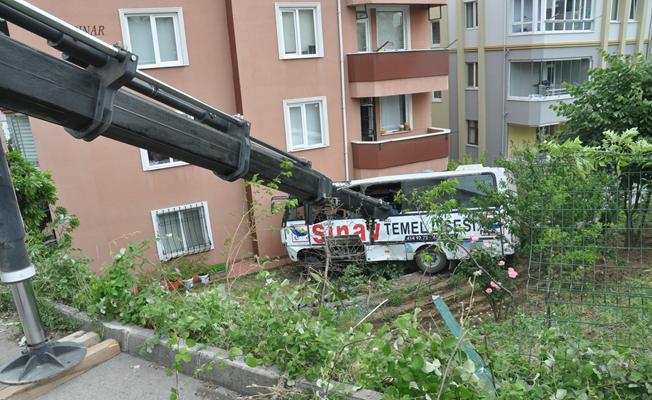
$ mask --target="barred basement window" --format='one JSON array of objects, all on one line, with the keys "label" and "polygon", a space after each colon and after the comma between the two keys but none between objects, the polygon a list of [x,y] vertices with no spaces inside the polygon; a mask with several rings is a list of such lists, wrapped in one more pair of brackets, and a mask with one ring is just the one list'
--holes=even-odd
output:
[{"label": "barred basement window", "polygon": [[193,254],[208,251],[214,249],[210,224],[207,202],[202,202],[165,209],[153,210],[152,215],[159,257],[162,260],[167,260],[184,255]]}]

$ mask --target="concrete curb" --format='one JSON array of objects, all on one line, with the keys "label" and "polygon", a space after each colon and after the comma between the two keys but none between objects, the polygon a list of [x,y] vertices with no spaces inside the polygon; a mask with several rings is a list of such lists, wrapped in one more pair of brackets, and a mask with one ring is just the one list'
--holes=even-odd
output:
[{"label": "concrete curb", "polygon": [[[183,363],[183,373],[190,376],[197,376],[203,380],[208,381],[241,395],[252,395],[268,393],[268,388],[282,384],[286,380],[277,368],[260,366],[253,368],[248,366],[242,356],[230,361],[227,350],[206,346],[198,345],[192,348],[186,348],[192,358],[189,363]],[[153,330],[131,325],[126,325],[116,322],[108,322],[94,321],[86,314],[66,305],[52,302],[53,307],[66,317],[76,321],[82,325],[80,329],[91,331],[98,331],[102,337],[115,339],[120,345],[122,352],[154,362],[169,368],[173,364],[176,351],[165,345],[157,342],[157,337]],[[356,390],[353,386],[341,384],[336,385],[345,393],[350,393],[346,398],[353,400],[381,400],[383,394],[365,389]],[[300,390],[317,388],[314,384],[303,379],[297,379],[295,386]],[[205,367],[212,364],[212,368]]]}]

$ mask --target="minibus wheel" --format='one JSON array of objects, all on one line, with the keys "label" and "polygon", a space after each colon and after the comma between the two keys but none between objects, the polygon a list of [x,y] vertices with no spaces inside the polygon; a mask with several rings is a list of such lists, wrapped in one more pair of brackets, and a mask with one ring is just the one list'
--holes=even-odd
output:
[{"label": "minibus wheel", "polygon": [[419,249],[415,255],[415,261],[420,270],[426,274],[433,274],[445,270],[448,266],[449,261],[444,253],[440,251],[435,247],[429,246]]}]

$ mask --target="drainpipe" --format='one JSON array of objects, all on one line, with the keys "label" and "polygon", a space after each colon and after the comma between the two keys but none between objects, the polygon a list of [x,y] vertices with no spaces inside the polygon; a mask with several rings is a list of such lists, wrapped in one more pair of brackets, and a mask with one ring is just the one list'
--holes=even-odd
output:
[{"label": "drainpipe", "polygon": [[647,12],[649,1],[647,0],[643,0],[639,5],[639,10],[636,10],[639,14],[637,30],[637,37],[636,52],[642,54],[644,49],[644,44],[646,23],[648,20],[647,16]]},{"label": "drainpipe", "polygon": [[342,25],[342,15],[341,0],[337,0],[338,26],[338,36],[340,56],[340,71],[342,118],[343,131],[344,149],[344,156],[345,178],[346,182],[350,180],[349,163],[349,147],[347,115],[346,98],[346,88],[344,64],[343,32]]},{"label": "drainpipe", "polygon": [[629,18],[629,13],[631,6],[631,0],[626,0],[620,3],[620,21],[619,44],[619,52],[622,56],[626,51],[627,42],[626,44]]},{"label": "drainpipe", "polygon": [[[601,48],[606,54],[609,49],[609,37],[610,29],[611,11],[613,4],[613,0],[605,0],[603,7],[602,15],[601,34]],[[600,68],[606,68],[606,61],[605,57],[601,55],[600,58]]]},{"label": "drainpipe", "polygon": [[[508,55],[511,50],[507,50],[506,41],[507,31],[504,29],[502,40],[503,59],[502,74],[502,95],[501,130],[500,150],[506,158],[509,156],[508,151],[507,125],[506,118],[506,103],[507,89],[506,91],[507,84],[506,80],[507,76],[507,67],[508,63],[507,61]],[[508,7],[505,7],[505,15],[504,13],[505,22],[503,25],[503,30],[507,23],[509,16]]]},{"label": "drainpipe", "polygon": [[649,60],[652,53],[652,20],[649,25],[649,32],[648,43],[646,53],[646,58]]}]

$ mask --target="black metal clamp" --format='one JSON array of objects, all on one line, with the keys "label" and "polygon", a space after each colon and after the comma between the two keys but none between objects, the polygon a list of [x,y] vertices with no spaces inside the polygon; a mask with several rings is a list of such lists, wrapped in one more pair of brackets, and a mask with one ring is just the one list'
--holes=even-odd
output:
[{"label": "black metal clamp", "polygon": [[65,128],[73,137],[87,141],[91,141],[107,130],[111,124],[113,112],[113,104],[115,95],[120,88],[130,82],[136,75],[138,60],[138,56],[132,53],[128,53],[121,61],[116,58],[110,57],[105,65],[101,67],[96,67],[90,64],[86,69],[97,74],[100,78],[94,113],[93,120],[88,126],[81,129],[75,129]]},{"label": "black metal clamp", "polygon": [[232,182],[245,176],[249,172],[249,168],[251,152],[251,140],[250,136],[251,124],[245,121],[245,123],[240,127],[229,125],[233,129],[228,129],[226,133],[230,134],[240,140],[239,152],[237,162],[238,164],[235,170],[225,173],[220,171],[214,171],[214,174],[226,181]]}]

